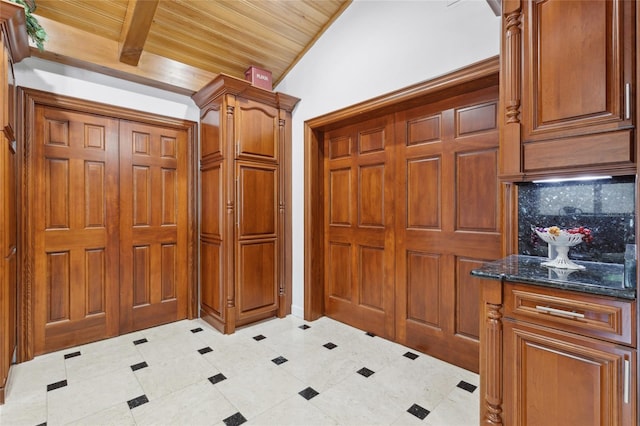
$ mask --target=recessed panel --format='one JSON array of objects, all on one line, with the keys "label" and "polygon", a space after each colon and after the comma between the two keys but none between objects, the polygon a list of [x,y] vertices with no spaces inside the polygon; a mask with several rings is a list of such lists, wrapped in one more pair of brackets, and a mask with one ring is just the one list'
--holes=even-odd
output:
[{"label": "recessed panel", "polygon": [[484,261],[473,259],[457,258],[456,277],[456,310],[455,333],[460,334],[479,341],[479,324],[480,306],[478,302],[480,299],[480,290],[482,287],[482,279],[472,276],[470,271],[477,269],[483,265]]},{"label": "recessed panel", "polygon": [[329,140],[329,159],[336,159],[350,156],[351,150],[351,138],[347,136],[340,136]]},{"label": "recessed panel", "polygon": [[222,169],[220,164],[213,167],[201,171],[201,201],[200,199],[201,210],[200,220],[201,232],[203,235],[220,237],[221,233],[222,213],[224,210],[222,181],[221,177]]},{"label": "recessed panel", "polygon": [[163,168],[161,172],[162,190],[161,194],[162,198],[162,218],[161,223],[164,225],[176,225],[176,220],[178,207],[177,203],[178,195],[176,192],[178,188],[177,175],[177,171],[174,169],[169,169]]},{"label": "recessed panel", "polygon": [[276,278],[277,264],[276,246],[276,241],[267,241],[265,242],[242,244],[240,246],[240,258],[238,262],[240,266],[239,297],[240,311],[244,313],[256,309],[266,307],[275,306],[278,288]]},{"label": "recessed panel", "polygon": [[385,146],[385,134],[384,129],[376,129],[374,130],[368,130],[364,132],[359,132],[359,150],[360,154],[364,154],[384,150]]},{"label": "recessed panel", "polygon": [[177,252],[175,244],[161,244],[161,300],[164,301],[175,299],[176,295],[176,266],[177,260],[176,256]]},{"label": "recessed panel", "polygon": [[200,158],[203,159],[209,156],[220,155],[222,154],[221,150],[220,133],[220,115],[218,110],[212,110],[207,112],[205,116],[201,120],[200,124],[201,128],[200,151]]},{"label": "recessed panel", "polygon": [[47,294],[48,302],[47,323],[70,319],[70,268],[71,256],[69,251],[62,252],[54,252],[46,254],[47,270],[46,268],[47,284]]},{"label": "recessed panel", "polygon": [[488,103],[490,104],[476,105],[470,107],[457,110],[457,116],[458,136],[463,136],[484,131],[493,130],[497,128],[497,103]]},{"label": "recessed panel", "polygon": [[97,162],[85,161],[85,178],[85,192],[85,227],[89,228],[94,227],[105,227],[106,204],[105,201],[105,166],[103,162]]},{"label": "recessed panel", "polygon": [[163,136],[160,138],[161,152],[161,156],[165,158],[169,158],[176,159],[177,157],[177,140],[173,137]]},{"label": "recessed panel", "polygon": [[352,189],[351,184],[351,173],[350,169],[342,169],[338,170],[331,170],[329,173],[329,221],[331,225],[351,225],[351,193]]},{"label": "recessed panel", "polygon": [[46,120],[45,129],[46,132],[45,139],[47,145],[64,146],[69,146],[69,123],[66,121],[60,121],[48,119]]},{"label": "recessed panel", "polygon": [[431,254],[416,252],[407,252],[407,319],[437,328],[441,328],[440,308],[441,299],[440,284],[440,256],[435,254]]},{"label": "recessed panel", "polygon": [[435,142],[441,140],[441,119],[440,115],[435,115],[437,116],[425,117],[407,122],[407,145],[416,145]]},{"label": "recessed panel", "polygon": [[267,112],[260,108],[242,108],[240,112],[241,116],[241,125],[235,129],[238,132],[239,150],[241,154],[247,154],[272,159],[277,158],[278,144],[277,117],[267,114]]},{"label": "recessed panel", "polygon": [[277,189],[277,181],[276,170],[271,168],[259,168],[243,166],[240,169],[239,183],[240,199],[237,205],[241,212],[240,229],[241,236],[258,235],[270,235],[275,234],[276,230],[277,207],[276,203]]},{"label": "recessed panel", "polygon": [[441,157],[433,157],[431,158],[412,159],[407,162],[406,196],[407,204],[407,213],[406,222],[408,228],[440,228],[441,206]]},{"label": "recessed panel", "polygon": [[360,168],[358,197],[359,195],[359,224],[365,226],[371,226],[384,227],[384,205],[385,201],[384,194],[384,179],[385,165],[374,165]]},{"label": "recessed panel", "polygon": [[384,253],[384,248],[378,247],[370,247],[360,246],[359,265],[359,286],[360,304],[383,311],[385,274]]},{"label": "recessed panel", "polygon": [[70,228],[69,206],[70,202],[69,197],[69,160],[63,159],[54,159],[48,158],[45,160],[46,176],[46,198],[45,196],[46,218],[45,225],[46,229],[51,229]]},{"label": "recessed panel", "polygon": [[85,272],[86,294],[86,315],[91,315],[105,312],[106,273],[105,260],[105,250],[101,248],[99,249],[93,249],[85,250]]},{"label": "recessed panel", "polygon": [[330,297],[336,297],[348,301],[352,301],[351,276],[351,264],[352,260],[350,244],[329,242],[329,258],[328,283],[328,292]]},{"label": "recessed panel", "polygon": [[151,175],[149,167],[143,166],[133,166],[132,177],[133,189],[132,187],[133,205],[133,226],[141,226],[150,225],[151,219],[151,213],[150,209],[151,203],[150,199],[151,195],[150,191],[151,185]]},{"label": "recessed panel", "polygon": [[460,153],[456,157],[456,168],[457,222],[457,229],[475,231],[490,231],[499,232],[498,225],[498,194],[497,173],[498,157],[497,148],[485,151]]},{"label": "recessed panel", "polygon": [[201,303],[214,312],[219,316],[223,316],[222,279],[221,273],[222,269],[222,264],[221,247],[219,243],[211,243],[202,241],[200,245],[200,279]]},{"label": "recessed panel", "polygon": [[85,148],[92,148],[101,150],[105,150],[105,130],[103,126],[99,126],[88,124],[84,124],[84,144]]},{"label": "recessed panel", "polygon": [[150,135],[146,133],[134,132],[132,134],[133,143],[132,144],[133,154],[142,155],[150,155]]},{"label": "recessed panel", "polygon": [[133,249],[133,306],[145,305],[150,303],[150,272],[151,251],[149,246],[135,246]]}]

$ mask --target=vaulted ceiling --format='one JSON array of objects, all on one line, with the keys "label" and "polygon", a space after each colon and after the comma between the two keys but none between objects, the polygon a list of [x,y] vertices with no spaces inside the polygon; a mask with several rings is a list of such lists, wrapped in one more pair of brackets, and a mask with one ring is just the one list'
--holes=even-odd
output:
[{"label": "vaulted ceiling", "polygon": [[246,69],[252,65],[272,72],[274,85],[283,78],[317,39],[346,8],[352,0],[36,0],[35,16],[47,32],[48,40],[42,53],[33,47],[30,53],[34,56],[83,68],[185,94],[192,94],[220,73],[242,78]]}]

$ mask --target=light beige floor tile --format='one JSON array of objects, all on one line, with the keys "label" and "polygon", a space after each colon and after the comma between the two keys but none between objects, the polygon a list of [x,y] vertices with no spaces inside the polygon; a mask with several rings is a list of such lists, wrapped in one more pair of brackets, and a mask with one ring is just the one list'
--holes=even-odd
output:
[{"label": "light beige floor tile", "polygon": [[67,386],[47,392],[48,402],[48,413],[47,426],[53,426],[63,424],[78,420],[121,403],[126,402],[143,394],[143,390],[130,368],[119,369],[100,376],[78,382],[69,382]]},{"label": "light beige floor tile", "polygon": [[338,424],[335,420],[328,416],[300,395],[296,395],[291,397],[256,417],[248,423],[252,425],[269,426],[329,426]]},{"label": "light beige floor tile", "polygon": [[73,422],[67,424],[66,426],[135,426],[136,423],[129,407],[127,403],[119,403],[119,404]]},{"label": "light beige floor tile", "polygon": [[81,355],[72,357],[65,360],[68,381],[78,381],[85,380],[116,370],[128,367],[135,364],[142,362],[143,358],[132,341],[127,342],[119,339],[112,345],[101,344],[99,349],[96,347],[88,348],[80,348]]},{"label": "light beige floor tile", "polygon": [[294,377],[279,366],[272,366],[259,364],[254,368],[241,374],[218,383],[216,387],[238,410],[246,419],[250,420],[268,409],[293,396],[307,387],[301,381]]},{"label": "light beige floor tile", "polygon": [[135,374],[149,400],[155,400],[212,376],[218,373],[217,369],[205,360],[201,354],[194,351],[187,355],[176,358],[170,359],[163,363],[152,365],[135,371]]},{"label": "light beige floor tile", "polygon": [[232,415],[238,411],[209,381],[205,379],[166,396],[149,402],[131,410],[137,425],[188,425],[193,426],[214,424]]}]

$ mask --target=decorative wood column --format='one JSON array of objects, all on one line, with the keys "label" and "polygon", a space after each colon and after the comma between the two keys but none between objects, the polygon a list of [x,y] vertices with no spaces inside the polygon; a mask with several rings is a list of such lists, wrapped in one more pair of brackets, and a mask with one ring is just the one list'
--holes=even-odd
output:
[{"label": "decorative wood column", "polygon": [[484,280],[482,289],[480,343],[480,425],[503,425],[502,413],[503,395],[503,385],[502,352],[503,348],[502,297],[502,281],[494,280]]}]

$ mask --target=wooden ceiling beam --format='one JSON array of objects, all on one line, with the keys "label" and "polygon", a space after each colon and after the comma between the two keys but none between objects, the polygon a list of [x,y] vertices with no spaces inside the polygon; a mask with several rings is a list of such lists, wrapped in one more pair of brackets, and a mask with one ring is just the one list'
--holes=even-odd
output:
[{"label": "wooden ceiling beam", "polygon": [[35,48],[31,48],[31,55],[37,57],[73,66],[166,90],[190,96],[215,78],[218,74],[188,65],[146,52],[141,54],[138,66],[132,66],[119,61],[119,43],[60,23],[37,15],[38,22],[46,29],[48,36],[44,53]]},{"label": "wooden ceiling beam", "polygon": [[129,3],[121,34],[121,38],[120,61],[130,65],[137,66],[144,48],[155,13],[158,6],[159,0],[129,0]]}]

